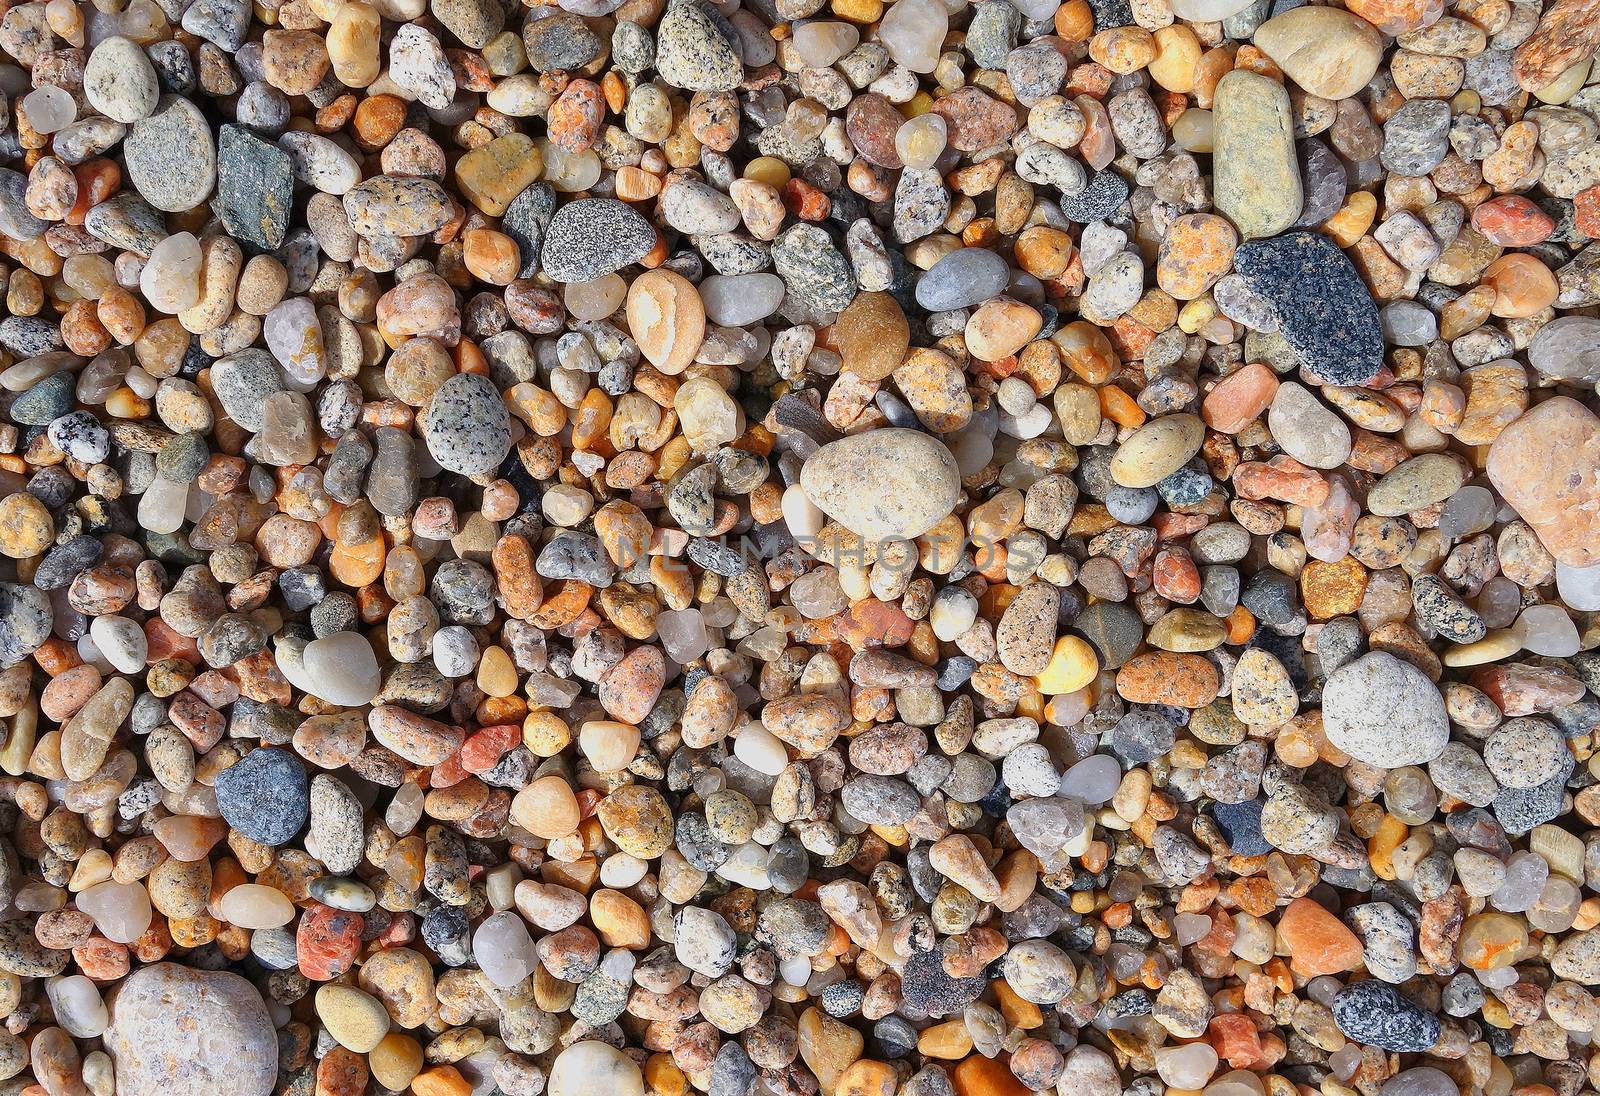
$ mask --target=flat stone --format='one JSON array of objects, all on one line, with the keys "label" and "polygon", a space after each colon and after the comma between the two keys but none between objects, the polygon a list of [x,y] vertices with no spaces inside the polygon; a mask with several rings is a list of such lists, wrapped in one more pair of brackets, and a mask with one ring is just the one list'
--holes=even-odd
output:
[{"label": "flat stone", "polygon": [[608,198],[593,198],[568,202],[555,211],[544,234],[540,257],[543,270],[552,280],[562,283],[588,281],[616,271],[645,257],[656,244],[656,231],[640,213],[619,200]]},{"label": "flat stone", "polygon": [[1501,495],[1536,532],[1542,544],[1564,566],[1581,568],[1600,564],[1600,478],[1595,471],[1600,465],[1600,418],[1574,399],[1559,395],[1532,408],[1504,429],[1491,445],[1486,466],[1491,481]]},{"label": "flat stone", "polygon": [[247,246],[262,251],[272,251],[281,246],[286,236],[292,210],[294,177],[291,157],[281,149],[258,138],[239,126],[224,125],[221,129],[218,157],[218,192],[215,204],[229,234]]},{"label": "flat stone", "polygon": [[201,204],[212,194],[217,172],[217,154],[209,123],[199,109],[189,100],[173,96],[162,97],[156,112],[134,123],[123,145],[128,175],[138,193],[152,206],[166,212],[184,212]]},{"label": "flat stone", "polygon": [[1216,208],[1232,221],[1246,239],[1274,236],[1291,227],[1301,214],[1303,202],[1289,94],[1279,82],[1246,70],[1233,70],[1217,84],[1213,109],[1214,142],[1213,181]]},{"label": "flat stone", "polygon": [[1296,231],[1270,239],[1252,240],[1240,246],[1235,257],[1235,269],[1245,280],[1247,288],[1271,304],[1277,312],[1281,334],[1306,367],[1324,381],[1338,385],[1360,385],[1372,379],[1384,365],[1384,348],[1376,306],[1351,262],[1331,239],[1318,233]]},{"label": "flat stone", "polygon": [[1440,755],[1449,740],[1449,723],[1443,699],[1435,685],[1418,668],[1386,652],[1373,651],[1333,672],[1323,687],[1323,727],[1330,743],[1358,760],[1384,769],[1425,764]]}]

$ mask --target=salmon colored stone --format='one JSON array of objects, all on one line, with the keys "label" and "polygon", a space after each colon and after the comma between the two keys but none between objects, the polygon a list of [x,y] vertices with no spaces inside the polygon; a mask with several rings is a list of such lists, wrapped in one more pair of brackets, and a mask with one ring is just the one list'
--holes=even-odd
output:
[{"label": "salmon colored stone", "polygon": [[1207,1037],[1219,1056],[1235,1068],[1246,1068],[1259,1060],[1262,1054],[1262,1043],[1254,1023],[1244,1013],[1226,1013],[1213,1017],[1209,1024]]},{"label": "salmon colored stone", "polygon": [[1530,246],[1546,239],[1554,229],[1554,221],[1532,201],[1519,195],[1505,195],[1481,204],[1472,213],[1471,226],[1495,244],[1508,247]]},{"label": "salmon colored stone", "polygon": [[1116,687],[1119,695],[1130,703],[1147,704],[1164,704],[1191,709],[1204,707],[1216,698],[1220,684],[1219,671],[1211,661],[1198,654],[1154,651],[1133,656],[1117,673]]},{"label": "salmon colored stone", "polygon": [[1356,969],[1361,963],[1361,944],[1359,938],[1342,922],[1324,907],[1309,897],[1300,897],[1290,903],[1279,918],[1278,931],[1290,956],[1291,966],[1296,972],[1310,977],[1335,974]]},{"label": "salmon colored stone", "polygon": [[1504,499],[1534,528],[1545,548],[1563,564],[1576,568],[1600,565],[1600,477],[1594,472],[1600,465],[1600,418],[1574,399],[1558,396],[1537,405],[1499,433],[1489,450],[1486,467],[1490,480]]},{"label": "salmon colored stone", "polygon": [[1263,363],[1253,362],[1220,379],[1202,403],[1201,417],[1210,428],[1225,434],[1237,434],[1269,408],[1279,386],[1277,375]]}]

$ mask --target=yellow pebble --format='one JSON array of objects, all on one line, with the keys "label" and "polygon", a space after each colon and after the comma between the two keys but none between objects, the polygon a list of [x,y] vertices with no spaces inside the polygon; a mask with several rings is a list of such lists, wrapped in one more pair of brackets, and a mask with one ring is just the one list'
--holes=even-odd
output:
[{"label": "yellow pebble", "polygon": [[744,178],[764,183],[775,188],[782,188],[791,178],[791,171],[783,161],[774,157],[762,156],[751,160],[744,170]]},{"label": "yellow pebble", "polygon": [[1217,316],[1217,309],[1214,302],[1208,296],[1194,299],[1186,303],[1180,311],[1177,322],[1179,328],[1186,334],[1195,334]]},{"label": "yellow pebble", "polygon": [[391,1032],[368,1054],[368,1062],[373,1078],[387,1090],[403,1092],[420,1070],[423,1063],[423,1053],[420,1044],[409,1035],[399,1032]]},{"label": "yellow pebble", "polygon": [[1343,249],[1351,247],[1363,237],[1375,218],[1377,207],[1377,200],[1370,192],[1358,191],[1348,197],[1342,208],[1325,222],[1323,227]]},{"label": "yellow pebble", "polygon": [[1057,695],[1074,692],[1085,687],[1094,680],[1099,670],[1098,658],[1093,648],[1084,640],[1070,635],[1061,637],[1057,640],[1046,668],[1036,679],[1038,690],[1047,695]]},{"label": "yellow pebble", "polygon": [[859,24],[869,24],[877,21],[883,14],[884,6],[881,0],[834,0],[833,13],[840,19]]},{"label": "yellow pebble", "polygon": [[493,697],[506,697],[515,694],[517,687],[517,674],[515,666],[507,652],[497,645],[490,645],[482,652],[476,678],[478,687],[487,695]]},{"label": "yellow pebble", "polygon": [[1443,653],[1442,660],[1446,667],[1466,667],[1495,662],[1515,654],[1521,647],[1521,640],[1511,629],[1492,632],[1476,642],[1454,646]]}]

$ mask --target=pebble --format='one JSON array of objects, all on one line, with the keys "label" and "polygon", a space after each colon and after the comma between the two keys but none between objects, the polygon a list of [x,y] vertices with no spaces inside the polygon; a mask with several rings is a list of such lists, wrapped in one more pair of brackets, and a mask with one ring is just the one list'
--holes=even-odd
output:
[{"label": "pebble", "polygon": [[305,768],[295,755],[285,750],[264,748],[251,751],[242,759],[218,774],[215,785],[218,805],[224,819],[252,840],[264,845],[279,846],[290,842],[305,823],[309,813],[309,785]]},{"label": "pebble", "polygon": [[247,980],[233,973],[195,969],[171,963],[159,963],[140,968],[120,983],[110,1005],[110,1024],[105,1034],[105,1047],[115,1066],[118,1085],[133,1093],[165,1092],[180,1096],[199,1096],[226,1088],[246,1096],[269,1096],[277,1078],[277,1039],[264,1001]]},{"label": "pebble", "polygon": [[935,438],[914,430],[888,428],[834,441],[818,450],[804,463],[800,483],[808,499],[826,514],[860,536],[876,539],[921,536],[953,510],[961,489],[954,456]]},{"label": "pebble", "polygon": [[[1329,742],[1364,763],[1384,768],[1424,764],[1439,756],[1449,739],[1449,725],[1443,700],[1425,675],[1409,663],[1383,651],[1372,651],[1330,674],[1323,690],[1323,726]],[[1403,736],[1393,733],[1397,727],[1405,728]]]},{"label": "pebble", "polygon": [[1328,384],[1362,385],[1374,377],[1383,365],[1382,339],[1373,300],[1349,261],[1327,237],[1314,233],[1292,232],[1266,240],[1252,240],[1239,247],[1235,264],[1250,290],[1269,302],[1277,314],[1284,339],[1305,366]]},{"label": "pebble", "polygon": [[655,232],[639,214],[623,203],[613,199],[598,198],[569,202],[559,207],[545,229],[540,254],[541,269],[552,279],[559,282],[589,282],[641,260],[655,244]]},{"label": "pebble", "polygon": [[161,99],[155,111],[133,123],[123,143],[127,174],[140,196],[156,209],[170,213],[184,212],[202,204],[211,194],[217,178],[217,153],[209,123],[190,100],[168,96]]},{"label": "pebble", "polygon": [[[1212,114],[1214,133],[1213,169],[1216,206],[1247,240],[1276,236],[1292,226],[1302,213],[1302,194],[1289,97],[1283,86],[1272,80],[1244,70],[1234,70],[1218,82]],[[1265,264],[1281,265],[1290,261],[1289,254],[1269,240],[1257,248],[1240,248],[1237,267],[1246,278],[1271,278],[1275,284],[1297,277],[1292,268],[1266,272]],[[1299,277],[1325,279],[1321,271],[1308,271]],[[1252,284],[1252,289],[1273,301],[1272,294]],[[1312,259],[1292,260],[1309,265]]]}]

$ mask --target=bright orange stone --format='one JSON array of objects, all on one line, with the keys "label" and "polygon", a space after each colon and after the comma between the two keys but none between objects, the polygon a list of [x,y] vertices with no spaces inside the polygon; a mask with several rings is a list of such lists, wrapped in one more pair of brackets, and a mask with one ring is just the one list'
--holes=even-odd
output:
[{"label": "bright orange stone", "polygon": [[1278,931],[1289,951],[1292,967],[1296,972],[1309,976],[1329,975],[1355,969],[1361,963],[1361,943],[1354,933],[1325,908],[1310,898],[1302,897],[1291,902],[1280,917]]}]

